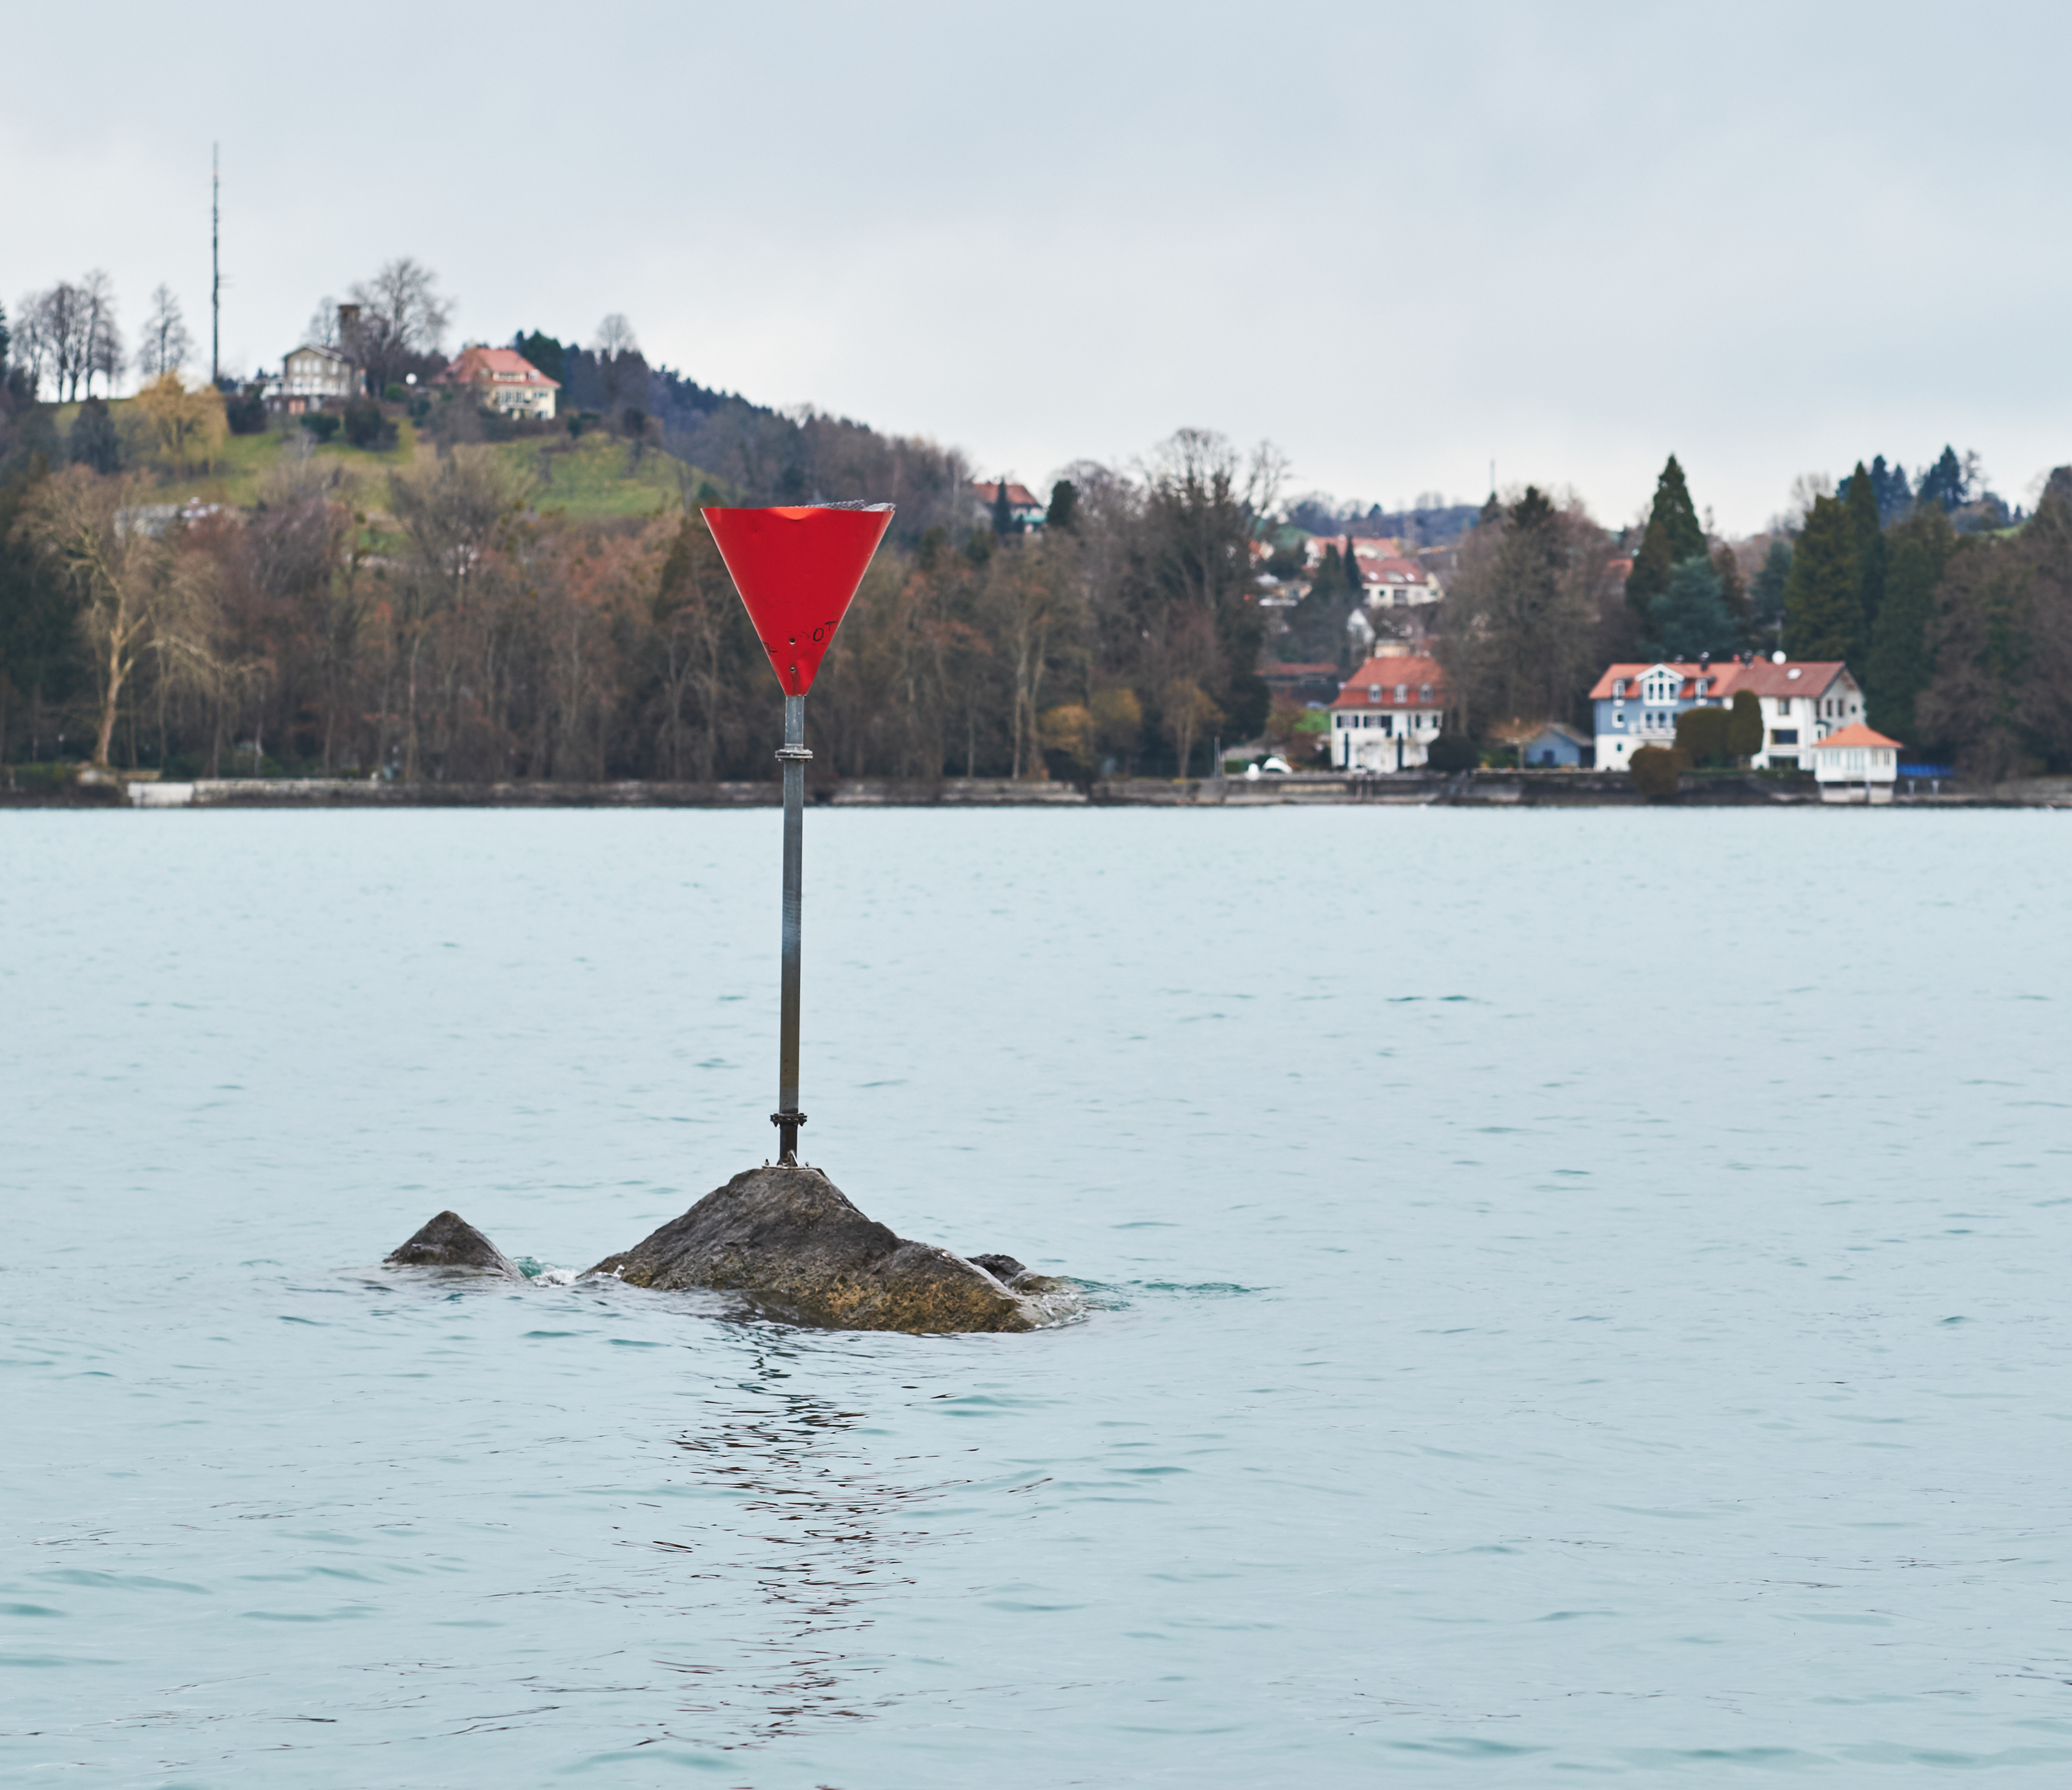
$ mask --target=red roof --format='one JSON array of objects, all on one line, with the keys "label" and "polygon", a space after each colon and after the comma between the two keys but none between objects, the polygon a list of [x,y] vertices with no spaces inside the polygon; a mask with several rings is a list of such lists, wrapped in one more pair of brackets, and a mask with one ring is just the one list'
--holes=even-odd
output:
[{"label": "red roof", "polygon": [[1729,669],[1737,673],[1733,682],[1723,687],[1729,694],[1745,690],[1759,696],[1815,695],[1823,693],[1848,669],[1843,661],[1794,661],[1780,665],[1761,657],[1745,668],[1730,661]]},{"label": "red roof", "polygon": [[1660,661],[1616,664],[1608,667],[1590,693],[1591,701],[1612,698],[1615,683],[1624,682],[1630,697],[1638,697],[1634,686],[1659,664],[1680,674],[1683,680],[1679,700],[1696,700],[1696,681],[1703,677],[1708,683],[1708,696],[1725,701],[1744,690],[1758,696],[1817,695],[1825,692],[1848,669],[1842,661],[1790,662],[1781,665],[1760,656],[1750,665],[1731,657],[1703,666],[1694,661]]},{"label": "red roof", "polygon": [[1421,584],[1428,582],[1429,574],[1424,568],[1401,558],[1390,558],[1376,560],[1363,558],[1359,565],[1363,580],[1377,582],[1394,581]]},{"label": "red roof", "polygon": [[[1445,674],[1439,663],[1430,656],[1405,655],[1371,656],[1341,687],[1340,693],[1330,706],[1335,710],[1398,706],[1395,692],[1400,685],[1406,689],[1401,706],[1428,706],[1445,702],[1446,697]],[[1420,695],[1420,688],[1429,685],[1434,693],[1428,699]],[[1378,699],[1370,700],[1370,689],[1379,690]]]},{"label": "red roof", "polygon": [[[1016,509],[1028,508],[1044,509],[1046,504],[1020,483],[1010,481],[1007,485],[1009,507]],[[989,505],[996,501],[999,487],[998,481],[974,481],[972,487],[981,501]]]},{"label": "red roof", "polygon": [[545,389],[559,389],[559,382],[547,377],[514,349],[471,346],[464,348],[437,379],[442,384],[491,384]]},{"label": "red roof", "polygon": [[1902,743],[1889,738],[1860,723],[1852,723],[1813,743],[1815,750],[1839,747],[1901,748]]}]

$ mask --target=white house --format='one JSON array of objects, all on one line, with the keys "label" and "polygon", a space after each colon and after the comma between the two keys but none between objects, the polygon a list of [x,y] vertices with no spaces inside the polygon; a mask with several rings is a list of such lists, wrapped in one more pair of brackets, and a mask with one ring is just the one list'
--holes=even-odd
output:
[{"label": "white house", "polygon": [[1763,746],[1749,761],[1755,767],[1797,768],[1809,762],[1805,755],[1827,735],[1863,721],[1864,699],[1860,686],[1841,661],[1779,662],[1750,655],[1719,661],[1615,664],[1608,668],[1590,693],[1594,717],[1595,763],[1598,769],[1622,769],[1640,746],[1673,746],[1676,715],[1697,706],[1730,706],[1737,693],[1747,693],[1757,698],[1764,722]]},{"label": "white house", "polygon": [[327,402],[345,403],[360,393],[362,382],[360,371],[350,356],[337,347],[306,344],[285,356],[282,380],[266,396],[291,415],[320,409]]},{"label": "white house", "polygon": [[549,419],[555,415],[559,383],[542,373],[515,349],[474,344],[465,347],[438,377],[437,383],[471,388],[479,405],[506,414]]},{"label": "white house", "polygon": [[1441,731],[1445,702],[1445,682],[1442,668],[1432,658],[1399,651],[1371,656],[1342,687],[1331,705],[1330,762],[1338,769],[1390,772],[1421,767],[1425,763],[1429,746]]},{"label": "white house", "polygon": [[[1011,521],[1026,530],[1042,528],[1048,512],[1046,504],[1021,483],[1009,480],[1007,486],[1008,505]],[[1001,487],[998,480],[972,480],[970,488],[988,519],[992,517]]]},{"label": "white house", "polygon": [[1426,567],[1406,556],[1396,537],[1334,537],[1311,534],[1305,543],[1305,563],[1312,572],[1322,563],[1326,549],[1337,548],[1342,559],[1349,556],[1359,574],[1364,601],[1369,607],[1401,607],[1437,603],[1442,593],[1436,576]]},{"label": "white house", "polygon": [[1355,541],[1352,561],[1359,570],[1359,586],[1370,609],[1404,609],[1425,603],[1439,603],[1438,581],[1425,566],[1392,551],[1381,551],[1395,545],[1380,541]]},{"label": "white house", "polygon": [[1900,743],[1860,724],[1851,724],[1827,735],[1811,748],[1810,757],[1823,802],[1889,804],[1893,800]]}]

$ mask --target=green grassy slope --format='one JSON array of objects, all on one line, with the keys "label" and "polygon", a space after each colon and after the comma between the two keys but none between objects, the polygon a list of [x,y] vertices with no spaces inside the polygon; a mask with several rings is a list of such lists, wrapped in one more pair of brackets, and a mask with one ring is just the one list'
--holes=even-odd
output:
[{"label": "green grassy slope", "polygon": [[562,435],[528,438],[497,445],[493,452],[525,482],[534,504],[542,513],[559,512],[577,520],[638,517],[680,508],[687,500],[694,503],[706,478],[698,469],[648,446],[636,454],[627,442],[594,432],[578,439]]},{"label": "green grassy slope", "polygon": [[[496,444],[490,451],[517,476],[537,508],[578,521],[636,518],[679,508],[710,481],[700,470],[650,446],[635,455],[628,442],[600,432],[577,438],[561,434]],[[265,473],[308,439],[299,429],[274,427],[260,434],[229,437],[208,472],[158,473],[155,500],[179,503],[191,498],[244,508],[255,503]],[[313,450],[317,462],[343,468],[359,490],[360,501],[377,510],[384,505],[387,475],[432,457],[435,450],[402,420],[396,446],[385,451],[362,451],[335,441]],[[79,406],[53,407],[60,437],[68,430]],[[127,400],[111,405],[120,430]]]}]

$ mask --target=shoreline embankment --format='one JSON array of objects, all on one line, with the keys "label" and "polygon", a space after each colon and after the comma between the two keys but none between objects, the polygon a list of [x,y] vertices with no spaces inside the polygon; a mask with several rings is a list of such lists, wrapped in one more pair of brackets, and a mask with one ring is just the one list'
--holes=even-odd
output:
[{"label": "shoreline embankment", "polygon": [[[1112,777],[1085,783],[1005,779],[824,779],[808,787],[813,805],[834,808],[1176,807],[1257,808],[1329,805],[1553,808],[1580,807],[1863,807],[1861,788],[1839,799],[1807,776],[1786,779],[1750,774],[1686,774],[1673,797],[1644,797],[1625,772],[1482,771],[1463,775],[1415,772],[1377,776],[1319,773],[1182,780]],[[779,782],[407,782],[375,779],[232,778],[173,783],[117,773],[16,788],[0,773],[0,809],[255,809],[460,808],[761,808],[781,803]],[[2034,778],[1994,785],[1905,779],[1889,805],[1897,808],[2072,808],[2072,778]]]}]

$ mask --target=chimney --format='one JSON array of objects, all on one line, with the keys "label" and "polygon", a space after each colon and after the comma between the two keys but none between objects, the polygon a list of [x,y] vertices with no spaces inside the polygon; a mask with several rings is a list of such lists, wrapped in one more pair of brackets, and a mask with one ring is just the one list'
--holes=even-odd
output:
[{"label": "chimney", "polygon": [[347,344],[356,330],[361,307],[353,303],[340,303],[338,307],[338,335],[341,346]]}]

